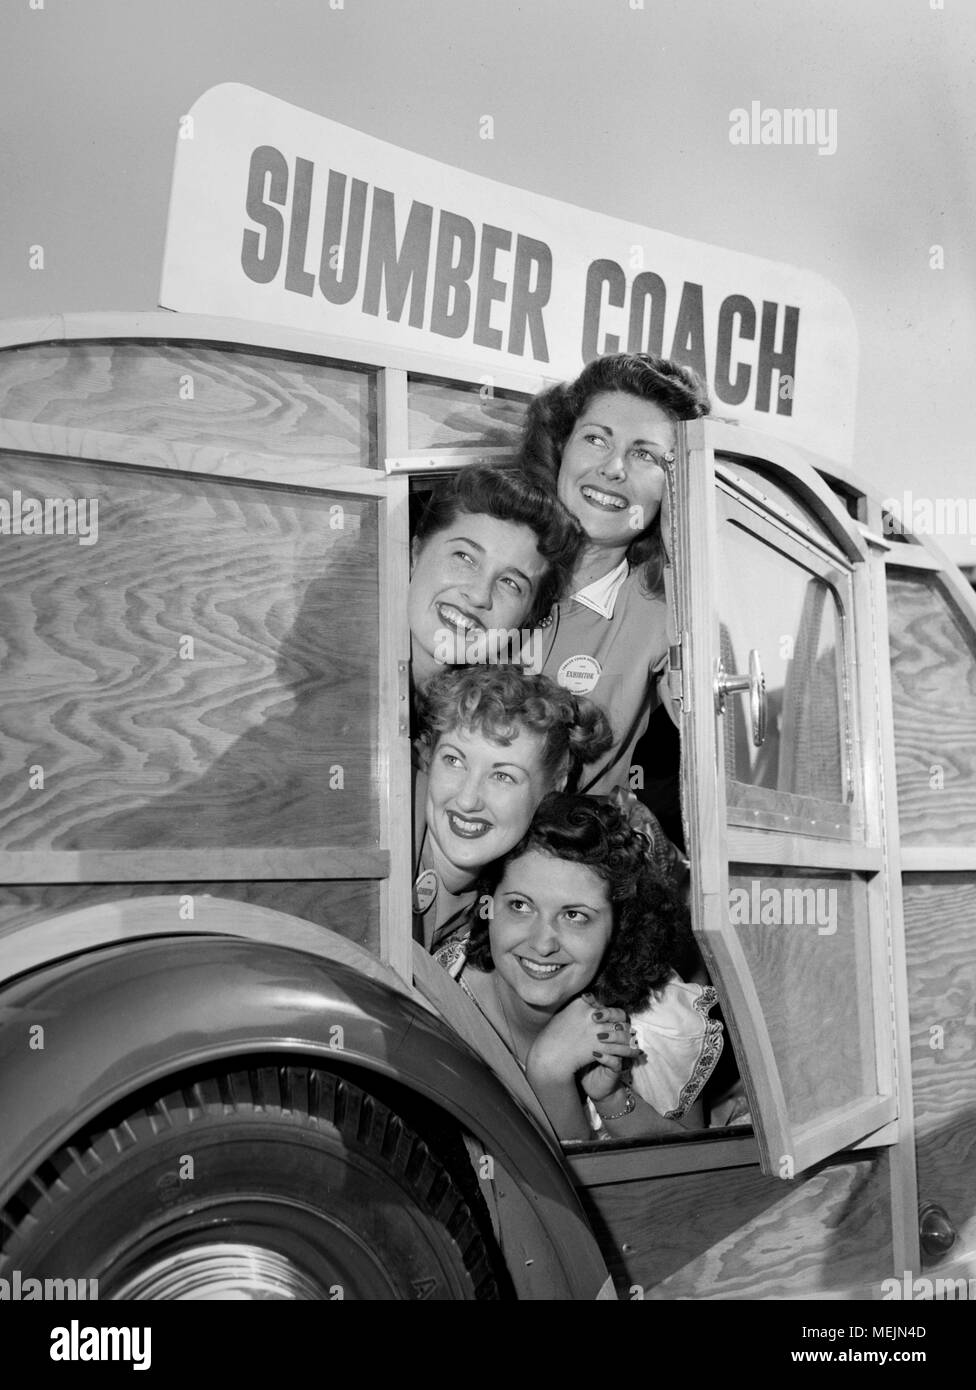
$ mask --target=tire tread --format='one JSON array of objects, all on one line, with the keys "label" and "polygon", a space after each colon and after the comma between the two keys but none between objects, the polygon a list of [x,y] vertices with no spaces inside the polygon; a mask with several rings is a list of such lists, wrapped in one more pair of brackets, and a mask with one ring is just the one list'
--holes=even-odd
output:
[{"label": "tire tread", "polygon": [[[62,1203],[82,1191],[134,1147],[172,1131],[187,1130],[213,1117],[232,1115],[278,1117],[290,1125],[318,1130],[325,1126],[338,1130],[344,1142],[378,1163],[449,1236],[473,1285],[474,1299],[498,1299],[501,1295],[484,1236],[462,1192],[449,1171],[398,1113],[351,1081],[314,1066],[283,1064],[219,1071],[173,1089],[168,1088],[128,1113],[115,1112],[66,1143],[28,1178],[0,1214],[1,1251],[24,1241],[37,1224],[50,1221]],[[6,1261],[0,1253],[0,1272]]]}]

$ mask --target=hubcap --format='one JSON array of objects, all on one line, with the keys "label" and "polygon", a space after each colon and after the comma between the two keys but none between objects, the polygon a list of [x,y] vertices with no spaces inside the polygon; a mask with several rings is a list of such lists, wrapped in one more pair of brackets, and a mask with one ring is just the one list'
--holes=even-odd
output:
[{"label": "hubcap", "polygon": [[115,1300],[166,1301],[240,1300],[253,1301],[318,1301],[329,1296],[292,1261],[279,1253],[256,1245],[226,1242],[191,1246],[154,1261],[115,1291],[113,1296]]}]

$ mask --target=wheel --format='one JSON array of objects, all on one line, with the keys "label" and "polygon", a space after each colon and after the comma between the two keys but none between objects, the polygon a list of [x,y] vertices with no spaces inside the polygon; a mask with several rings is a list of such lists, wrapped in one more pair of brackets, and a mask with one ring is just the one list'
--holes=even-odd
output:
[{"label": "wheel", "polygon": [[0,1273],[19,1268],[22,1278],[97,1278],[100,1299],[170,1300],[207,1299],[492,1299],[500,1296],[485,1238],[451,1174],[397,1113],[351,1082],[315,1068],[286,1065],[212,1075],[113,1114],[57,1152],[22,1188],[3,1214]]}]

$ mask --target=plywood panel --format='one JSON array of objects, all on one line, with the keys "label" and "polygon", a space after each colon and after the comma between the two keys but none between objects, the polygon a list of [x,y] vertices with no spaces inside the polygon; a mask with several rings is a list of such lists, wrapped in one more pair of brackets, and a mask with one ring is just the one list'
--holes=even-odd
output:
[{"label": "plywood panel", "polygon": [[[360,881],[340,880],[327,882],[293,881],[155,884],[31,885],[14,888],[0,888],[0,938],[18,928],[54,916],[104,904],[168,894],[199,899],[206,896],[267,907],[325,927],[375,953],[379,947],[379,884]],[[186,931],[188,922],[175,919],[174,930]]]},{"label": "plywood panel", "polygon": [[339,519],[330,511],[336,497],[73,461],[48,462],[5,455],[0,460],[0,497],[85,498],[98,502],[97,542],[83,545],[79,535],[4,535],[0,549],[0,849],[105,849],[245,846],[376,845],[378,836],[376,756],[378,605],[376,503],[344,496]]},{"label": "plywood panel", "polygon": [[853,1291],[864,1297],[892,1272],[887,1158],[882,1155],[815,1170],[801,1181],[790,1183],[762,1176],[755,1168],[719,1170],[590,1189],[581,1194],[620,1296],[630,1298],[635,1285],[647,1299],[790,1299],[821,1293],[827,1297]]},{"label": "plywood panel", "polygon": [[730,868],[730,914],[756,987],[782,1083],[790,1121],[797,1127],[852,1101],[878,1094],[865,886],[857,876],[739,864]]},{"label": "plywood panel", "polygon": [[950,603],[936,578],[923,574],[889,571],[887,582],[900,835],[904,845],[964,845],[971,848],[976,842],[976,634]]},{"label": "plywood panel", "polygon": [[449,449],[514,446],[519,442],[526,401],[477,386],[464,386],[425,379],[411,378],[409,384],[409,449]]},{"label": "plywood panel", "polygon": [[956,1246],[945,1260],[934,1262],[940,1267],[966,1252],[976,1274],[976,1004],[976,873],[903,876],[903,896],[908,969],[912,1067],[919,1199],[943,1205],[958,1233]]},{"label": "plywood panel", "polygon": [[315,359],[278,355],[262,350],[150,341],[56,343],[9,349],[0,353],[0,417],[122,434],[148,434],[172,440],[292,455],[308,454],[365,467],[376,465],[374,375],[332,366]]}]

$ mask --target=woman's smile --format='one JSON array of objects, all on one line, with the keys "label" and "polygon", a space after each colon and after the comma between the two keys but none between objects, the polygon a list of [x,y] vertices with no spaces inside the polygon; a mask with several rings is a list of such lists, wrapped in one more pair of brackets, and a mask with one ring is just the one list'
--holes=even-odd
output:
[{"label": "woman's smile", "polygon": [[626,510],[630,504],[628,498],[621,493],[604,491],[585,483],[580,489],[580,494],[588,504],[602,510],[611,511]]},{"label": "woman's smile", "polygon": [[450,602],[437,602],[434,607],[439,619],[444,627],[451,629],[463,636],[475,631],[485,631],[484,624],[473,614]]},{"label": "woman's smile", "polygon": [[545,979],[553,976],[563,969],[568,962],[550,963],[544,964],[533,960],[526,956],[514,953],[521,967],[531,979]]},{"label": "woman's smile", "polygon": [[445,813],[447,821],[452,833],[464,839],[472,839],[479,838],[490,832],[494,828],[492,821],[482,818],[461,817],[461,814],[448,808]]}]

